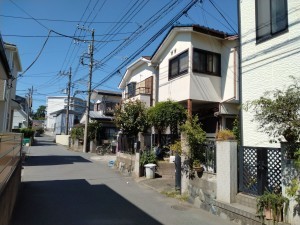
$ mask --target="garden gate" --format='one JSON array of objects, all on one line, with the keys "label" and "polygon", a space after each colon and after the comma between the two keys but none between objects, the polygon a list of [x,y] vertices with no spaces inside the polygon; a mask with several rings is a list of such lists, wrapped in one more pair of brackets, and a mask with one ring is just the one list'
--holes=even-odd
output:
[{"label": "garden gate", "polygon": [[239,191],[242,192],[253,195],[262,195],[266,191],[272,191],[281,192],[281,148],[250,147],[246,147],[244,146],[239,149]]}]

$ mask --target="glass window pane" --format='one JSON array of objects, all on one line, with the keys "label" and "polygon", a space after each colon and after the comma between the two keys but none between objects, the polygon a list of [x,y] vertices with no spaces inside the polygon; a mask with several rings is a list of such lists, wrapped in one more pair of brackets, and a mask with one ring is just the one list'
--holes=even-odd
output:
[{"label": "glass window pane", "polygon": [[283,30],[286,29],[287,25],[287,15],[286,0],[272,0],[271,7],[272,5],[272,33],[275,33]]},{"label": "glass window pane", "polygon": [[181,53],[179,60],[179,73],[184,72],[188,70],[188,53],[186,52],[182,54]]},{"label": "glass window pane", "polygon": [[176,76],[178,73],[178,59],[176,58],[177,59],[173,59],[170,63],[170,76]]},{"label": "glass window pane", "polygon": [[205,72],[205,63],[206,65],[205,53],[203,52],[199,52],[201,51],[194,50],[193,59],[193,71],[198,72]]},{"label": "glass window pane", "polygon": [[207,72],[213,72],[213,55],[211,54],[207,54]]},{"label": "glass window pane", "polygon": [[213,56],[213,73],[219,75],[220,75],[220,70],[219,72],[220,64],[220,59],[219,55],[215,54]]},{"label": "glass window pane", "polygon": [[257,33],[258,37],[261,37],[271,34],[270,15],[270,0],[258,0],[256,1],[257,19]]}]

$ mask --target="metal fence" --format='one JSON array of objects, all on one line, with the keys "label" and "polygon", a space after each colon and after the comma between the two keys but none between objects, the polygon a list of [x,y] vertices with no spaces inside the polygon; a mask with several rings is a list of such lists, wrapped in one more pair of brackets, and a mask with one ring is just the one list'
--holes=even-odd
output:
[{"label": "metal fence", "polygon": [[22,140],[22,134],[12,133],[0,133],[0,194],[10,177],[15,170],[21,158]]},{"label": "metal fence", "polygon": [[265,191],[276,192],[281,193],[281,148],[248,147],[244,146],[239,149],[239,191],[242,192],[253,195],[262,195]]},{"label": "metal fence", "polygon": [[198,158],[204,167],[205,171],[209,172],[216,173],[216,144],[215,140],[206,140],[203,144],[199,145],[198,151],[196,155],[196,158]]}]

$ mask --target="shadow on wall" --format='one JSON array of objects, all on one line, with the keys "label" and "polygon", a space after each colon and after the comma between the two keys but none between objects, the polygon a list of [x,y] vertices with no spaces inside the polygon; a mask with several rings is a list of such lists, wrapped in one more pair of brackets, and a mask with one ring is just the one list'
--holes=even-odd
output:
[{"label": "shadow on wall", "polygon": [[138,225],[142,224],[161,225],[160,223],[111,189],[105,185],[91,185],[85,180],[80,179],[78,180],[44,181],[40,182],[24,182],[18,203],[15,209],[11,225],[39,225],[43,224],[70,225],[86,225],[99,224],[103,225],[110,224],[123,224]]}]

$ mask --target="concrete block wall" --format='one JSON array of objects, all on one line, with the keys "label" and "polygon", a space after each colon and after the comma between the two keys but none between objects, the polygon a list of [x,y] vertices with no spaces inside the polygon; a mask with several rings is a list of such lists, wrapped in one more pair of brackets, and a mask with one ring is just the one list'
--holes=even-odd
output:
[{"label": "concrete block wall", "polygon": [[132,175],[134,173],[135,169],[135,154],[131,154],[125,153],[117,152],[117,155],[115,165],[123,174],[128,175]]},{"label": "concrete block wall", "polygon": [[158,161],[157,164],[158,165],[156,169],[156,173],[163,178],[175,178],[175,164],[173,163],[168,162],[170,161]]}]

